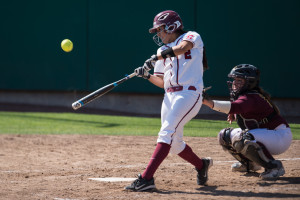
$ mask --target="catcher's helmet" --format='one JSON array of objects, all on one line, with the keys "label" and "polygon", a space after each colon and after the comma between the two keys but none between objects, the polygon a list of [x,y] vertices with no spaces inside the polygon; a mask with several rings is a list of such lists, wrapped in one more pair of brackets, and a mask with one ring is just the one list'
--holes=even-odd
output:
[{"label": "catcher's helmet", "polygon": [[174,11],[170,10],[166,10],[166,11],[161,12],[155,16],[153,23],[153,27],[150,29],[149,30],[150,33],[155,33],[157,28],[161,26],[165,25],[165,29],[167,33],[172,33],[176,31],[177,30],[183,29],[183,26],[182,21],[179,15],[179,14]]},{"label": "catcher's helmet", "polygon": [[245,79],[245,83],[243,87],[238,91],[233,92],[230,85],[230,87],[231,95],[236,97],[237,96],[242,93],[247,91],[252,90],[259,87],[260,73],[259,69],[254,66],[250,64],[240,64],[236,66],[235,66],[228,75],[229,78],[233,78],[237,77]]}]

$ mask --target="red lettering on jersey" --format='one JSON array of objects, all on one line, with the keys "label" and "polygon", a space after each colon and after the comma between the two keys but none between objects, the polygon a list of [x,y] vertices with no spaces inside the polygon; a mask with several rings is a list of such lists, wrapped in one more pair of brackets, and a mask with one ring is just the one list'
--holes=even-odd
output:
[{"label": "red lettering on jersey", "polygon": [[187,39],[191,39],[195,36],[193,35],[189,35],[188,34]]},{"label": "red lettering on jersey", "polygon": [[186,53],[185,51],[185,59],[191,59],[192,58],[191,55],[191,51],[189,49]]}]

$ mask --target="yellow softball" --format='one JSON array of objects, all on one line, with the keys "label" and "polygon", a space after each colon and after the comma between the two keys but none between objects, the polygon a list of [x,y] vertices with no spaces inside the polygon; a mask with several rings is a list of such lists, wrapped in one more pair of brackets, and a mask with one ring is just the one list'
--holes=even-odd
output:
[{"label": "yellow softball", "polygon": [[61,43],[61,48],[66,52],[68,52],[72,51],[73,47],[73,45],[72,41],[68,39],[64,39]]}]

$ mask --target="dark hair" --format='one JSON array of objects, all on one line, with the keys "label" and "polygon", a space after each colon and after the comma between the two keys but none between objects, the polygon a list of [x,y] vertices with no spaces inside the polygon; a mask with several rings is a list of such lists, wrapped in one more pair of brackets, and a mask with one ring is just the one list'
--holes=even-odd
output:
[{"label": "dark hair", "polygon": [[279,109],[271,100],[271,95],[263,89],[262,88],[258,86],[258,87],[255,88],[255,90],[257,90],[260,94],[264,96],[268,102],[272,105],[274,109],[277,114],[280,114],[280,110]]},{"label": "dark hair", "polygon": [[208,70],[209,68],[206,55],[205,47],[203,47],[203,62],[202,60],[203,64],[203,67],[204,71]]},{"label": "dark hair", "polygon": [[174,32],[178,34],[181,35],[188,32],[188,31],[181,29],[179,29]]}]

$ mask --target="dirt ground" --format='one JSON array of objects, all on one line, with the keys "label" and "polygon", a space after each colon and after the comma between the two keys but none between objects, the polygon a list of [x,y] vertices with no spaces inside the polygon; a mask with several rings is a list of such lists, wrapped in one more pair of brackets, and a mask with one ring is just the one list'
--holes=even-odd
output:
[{"label": "dirt ground", "polygon": [[95,178],[116,177],[133,178],[144,170],[155,147],[156,137],[132,136],[71,135],[5,135],[0,135],[0,199],[14,200],[25,199],[81,200],[88,199],[191,199],[300,199],[300,140],[293,141],[292,145],[286,153],[276,157],[282,160],[286,170],[286,174],[277,180],[260,180],[257,173],[244,174],[230,172],[230,165],[234,162],[232,157],[221,149],[215,138],[207,138],[185,137],[185,140],[200,157],[213,157],[214,165],[209,172],[208,186],[197,186],[196,181],[196,172],[191,165],[187,163],[179,157],[174,155],[169,155],[155,174],[155,180],[158,191],[154,192],[131,192],[123,191],[123,187],[132,182],[99,182],[88,178]]}]

